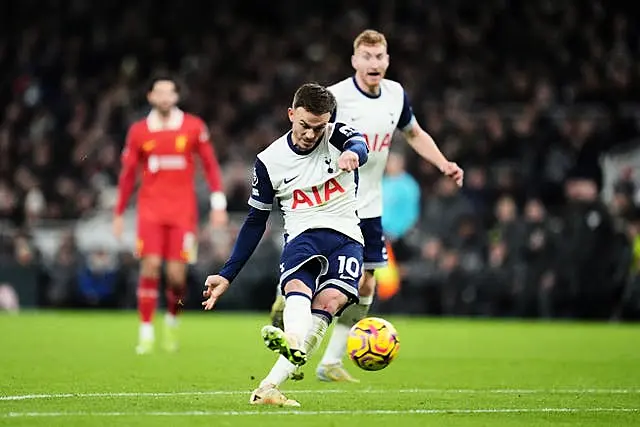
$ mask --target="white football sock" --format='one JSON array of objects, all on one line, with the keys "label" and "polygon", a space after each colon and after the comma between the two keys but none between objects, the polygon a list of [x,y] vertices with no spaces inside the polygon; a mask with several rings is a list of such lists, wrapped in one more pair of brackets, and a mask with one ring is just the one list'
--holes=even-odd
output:
[{"label": "white football sock", "polygon": [[140,324],[139,333],[139,338],[141,341],[144,340],[154,340],[154,328],[152,323],[150,322],[144,322]]},{"label": "white football sock", "polygon": [[366,316],[373,301],[373,295],[366,297],[360,297],[360,303],[347,307],[335,324],[334,329],[320,364],[324,365],[341,363],[343,358],[346,353],[346,349],[347,341],[350,330],[353,325]]},{"label": "white football sock", "polygon": [[261,382],[259,386],[261,388],[269,384],[279,386],[287,380],[290,374],[291,374],[295,371],[296,367],[283,356],[279,356],[279,357],[269,373]]},{"label": "white football sock", "polygon": [[305,338],[312,325],[311,302],[309,298],[305,296],[296,294],[287,296],[283,313],[284,331],[290,336],[294,337],[296,341],[296,349],[301,349]]},{"label": "white football sock", "polygon": [[312,323],[311,327],[306,336],[304,344],[304,350],[308,356],[314,353],[319,347],[325,335],[329,325],[326,317],[315,313],[312,316]]}]

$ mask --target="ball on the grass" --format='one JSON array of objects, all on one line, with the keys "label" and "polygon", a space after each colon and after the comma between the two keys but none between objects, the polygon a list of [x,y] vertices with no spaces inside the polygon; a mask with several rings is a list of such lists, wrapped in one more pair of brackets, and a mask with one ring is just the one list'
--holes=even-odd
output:
[{"label": "ball on the grass", "polygon": [[386,368],[394,359],[398,353],[400,345],[397,331],[391,323],[381,318],[373,317],[369,317],[361,320],[354,325],[350,330],[347,342],[347,352],[349,357],[359,368],[369,371],[377,371]]}]

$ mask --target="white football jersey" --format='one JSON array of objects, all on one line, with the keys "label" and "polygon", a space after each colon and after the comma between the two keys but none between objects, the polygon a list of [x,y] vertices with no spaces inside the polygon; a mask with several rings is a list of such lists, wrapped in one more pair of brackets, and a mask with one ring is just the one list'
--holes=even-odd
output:
[{"label": "white football jersey", "polygon": [[303,152],[294,146],[290,132],[282,136],[258,154],[254,169],[252,188],[252,194],[248,202],[250,206],[263,210],[271,210],[274,197],[284,215],[285,239],[290,240],[309,229],[328,228],[342,233],[361,243],[363,238],[359,225],[359,218],[356,212],[356,195],[358,184],[358,170],[349,173],[341,171],[337,165],[337,160],[348,141],[364,141],[361,134],[343,123],[330,123],[317,146],[311,152]]},{"label": "white football jersey", "polygon": [[373,218],[382,216],[382,180],[387,160],[392,137],[395,129],[405,130],[413,126],[415,119],[407,96],[401,84],[391,80],[383,79],[380,85],[381,90],[379,96],[373,96],[361,90],[357,85],[355,77],[350,77],[328,88],[334,95],[337,101],[337,109],[334,117],[336,121],[348,124],[362,133],[366,140],[369,150],[368,162],[360,168],[360,186],[358,192],[358,215],[362,218]]}]

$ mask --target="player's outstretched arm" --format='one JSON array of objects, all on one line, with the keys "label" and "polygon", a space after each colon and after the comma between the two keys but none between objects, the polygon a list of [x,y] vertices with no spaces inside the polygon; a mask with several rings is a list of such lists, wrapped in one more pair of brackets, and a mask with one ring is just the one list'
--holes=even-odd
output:
[{"label": "player's outstretched arm", "polygon": [[448,160],[440,150],[431,136],[424,130],[421,127],[415,118],[408,96],[405,91],[404,95],[403,108],[397,126],[403,133],[408,143],[421,157],[435,166],[444,174],[454,180],[458,186],[462,187],[464,174],[463,170],[455,163]]},{"label": "player's outstretched arm", "polygon": [[241,228],[229,259],[227,261],[217,275],[208,276],[204,286],[207,288],[203,291],[203,296],[208,299],[202,303],[206,311],[213,308],[217,300],[239,273],[254,252],[260,241],[265,231],[268,218],[270,212],[251,207],[247,216]]},{"label": "player's outstretched arm", "polygon": [[442,173],[454,180],[459,187],[463,186],[464,172],[455,162],[449,161],[440,150],[434,140],[427,132],[422,129],[418,123],[414,121],[413,123],[404,133],[408,143],[422,158],[428,161],[438,168]]}]

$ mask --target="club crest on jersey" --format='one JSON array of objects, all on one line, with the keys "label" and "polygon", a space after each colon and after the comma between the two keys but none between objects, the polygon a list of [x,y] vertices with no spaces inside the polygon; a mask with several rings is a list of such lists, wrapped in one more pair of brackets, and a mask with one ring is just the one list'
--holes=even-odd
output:
[{"label": "club crest on jersey", "polygon": [[345,189],[341,186],[335,178],[331,178],[322,185],[312,187],[310,193],[299,189],[294,189],[292,196],[293,202],[291,210],[301,207],[301,205],[308,207],[320,206],[330,201],[334,194],[340,194],[345,193]]},{"label": "club crest on jersey", "polygon": [[184,152],[187,142],[187,136],[185,135],[180,135],[176,137],[175,144],[175,148],[177,152]]},{"label": "club crest on jersey", "polygon": [[334,171],[334,170],[331,165],[332,161],[333,160],[329,157],[325,157],[324,161],[325,163],[328,167],[327,172],[329,173],[333,173]]}]

